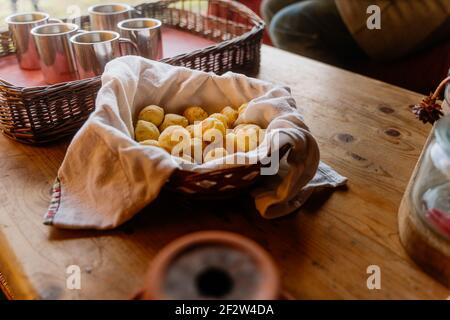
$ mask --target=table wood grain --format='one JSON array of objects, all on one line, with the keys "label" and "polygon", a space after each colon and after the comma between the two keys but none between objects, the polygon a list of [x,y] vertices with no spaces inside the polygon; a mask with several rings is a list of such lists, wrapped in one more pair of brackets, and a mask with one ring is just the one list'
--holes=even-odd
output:
[{"label": "table wood grain", "polygon": [[[149,206],[129,222],[113,231],[81,231],[59,230],[42,225],[42,217],[49,203],[51,186],[69,141],[54,145],[38,147],[26,146],[0,136],[0,283],[7,284],[7,295],[17,299],[127,299],[139,288],[148,265],[155,253],[176,237],[195,231],[212,229],[233,231],[254,239],[270,252],[280,269],[284,289],[298,299],[446,299],[450,294],[450,290],[434,280],[416,266],[407,255],[400,243],[397,225],[397,212],[403,193],[430,129],[413,118],[409,106],[422,97],[418,94],[269,47],[263,46],[260,78],[289,86],[312,132],[319,141],[322,160],[350,179],[347,188],[317,194],[299,211],[284,218],[268,221],[258,215],[249,199],[244,196],[234,201],[201,203],[172,198],[163,194],[157,202]],[[82,271],[81,290],[66,290],[66,266],[79,265]],[[381,268],[381,290],[367,289],[367,267],[375,264]]]}]

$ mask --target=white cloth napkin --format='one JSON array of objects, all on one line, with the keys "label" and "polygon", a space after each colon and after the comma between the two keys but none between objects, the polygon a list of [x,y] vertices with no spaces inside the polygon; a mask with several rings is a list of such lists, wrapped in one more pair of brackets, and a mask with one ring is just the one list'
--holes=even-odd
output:
[{"label": "white cloth napkin", "polygon": [[[335,187],[345,183],[346,179],[324,164],[319,164],[319,150],[316,142],[303,121],[288,88],[249,78],[239,74],[229,73],[221,76],[168,65],[133,56],[117,58],[108,64],[102,77],[102,86],[98,94],[95,110],[75,136],[67,151],[65,158],[58,172],[50,207],[44,218],[44,223],[63,228],[78,228],[111,229],[127,221],[157,197],[161,189],[175,169],[187,167],[160,148],[141,145],[134,141],[134,125],[139,111],[148,104],[155,104],[164,107],[167,113],[181,113],[188,105],[201,105],[209,113],[218,112],[225,106],[238,106],[251,100],[248,107],[238,119],[238,123],[254,123],[268,130],[263,143],[255,150],[242,156],[253,159],[275,154],[279,147],[288,144],[292,146],[290,152],[281,160],[277,175],[263,176],[264,186],[252,191],[258,211],[264,218],[274,218],[293,212],[305,201],[313,189],[322,186]],[[192,171],[203,171],[224,167],[219,161],[212,161],[201,165],[189,166]],[[274,143],[275,137],[279,138],[279,144]]]}]

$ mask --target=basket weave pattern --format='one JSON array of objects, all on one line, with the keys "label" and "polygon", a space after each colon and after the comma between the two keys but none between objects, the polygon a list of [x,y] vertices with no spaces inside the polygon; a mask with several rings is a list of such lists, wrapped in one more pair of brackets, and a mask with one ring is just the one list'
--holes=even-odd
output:
[{"label": "basket weave pattern", "polygon": [[[240,193],[244,190],[251,187],[261,176],[260,172],[263,166],[267,166],[272,164],[262,165],[260,161],[256,163],[218,169],[207,172],[196,172],[185,170],[175,170],[175,171],[165,185],[165,189],[175,194],[183,195],[189,198],[206,199],[226,198],[234,196]],[[291,150],[291,145],[284,145],[279,149],[278,160],[282,159]]]},{"label": "basket weave pattern", "polygon": [[[195,34],[218,42],[217,44],[185,54],[163,59],[166,63],[219,74],[230,71],[251,75],[255,75],[259,70],[261,41],[265,23],[253,12],[238,2],[219,0],[201,0],[194,3],[187,0],[148,2],[135,7],[144,16],[160,19],[165,25]],[[96,96],[101,84],[100,76],[88,79],[78,80],[49,86],[29,87],[18,87],[0,79],[0,127],[4,134],[18,141],[33,144],[40,144],[57,140],[75,133],[94,109]],[[0,36],[0,57],[15,53],[15,48],[8,32],[2,32]],[[89,29],[89,16],[82,16],[76,22],[84,29]]]}]

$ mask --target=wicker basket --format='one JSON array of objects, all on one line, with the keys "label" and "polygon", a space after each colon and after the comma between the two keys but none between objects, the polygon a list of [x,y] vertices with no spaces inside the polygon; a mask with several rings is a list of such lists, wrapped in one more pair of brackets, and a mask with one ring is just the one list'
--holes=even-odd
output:
[{"label": "wicker basket", "polygon": [[[187,54],[183,54],[161,60],[169,64],[220,74],[229,71],[253,75],[259,71],[261,41],[265,23],[253,12],[239,2],[220,0],[201,0],[194,2],[186,0],[172,0],[145,3],[135,7],[144,16],[153,17],[161,20],[165,25],[193,33],[201,37],[208,38],[219,43]],[[100,77],[74,81],[49,86],[29,87],[17,87],[0,79],[0,127],[4,134],[18,141],[33,144],[39,144],[54,141],[74,134],[84,122],[95,107],[96,95],[101,85]],[[15,53],[14,46],[8,32],[2,32],[0,36],[0,57]],[[83,29],[89,29],[89,17],[83,16],[78,21]]]},{"label": "wicker basket", "polygon": [[[238,166],[206,172],[198,173],[185,170],[176,170],[165,185],[165,189],[173,193],[196,199],[214,199],[231,197],[252,186],[261,176],[260,174],[262,165],[259,163]],[[278,155],[279,159],[283,158],[292,147],[289,145],[284,145],[279,151]],[[268,167],[271,163],[263,165]]]}]

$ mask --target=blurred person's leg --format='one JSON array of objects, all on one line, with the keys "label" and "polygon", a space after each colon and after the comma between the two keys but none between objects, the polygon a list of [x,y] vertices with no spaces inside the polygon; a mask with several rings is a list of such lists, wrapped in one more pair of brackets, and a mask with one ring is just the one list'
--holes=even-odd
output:
[{"label": "blurred person's leg", "polygon": [[294,3],[300,2],[306,0],[263,0],[261,6],[261,13],[263,17],[267,24],[268,26],[272,20],[273,16],[282,9]]},{"label": "blurred person's leg", "polygon": [[414,47],[414,51],[420,51],[450,40],[450,15],[449,15],[445,22],[435,30],[419,44],[415,49]]},{"label": "blurred person's leg", "polygon": [[[450,0],[416,0],[412,1],[390,0],[335,0],[336,7],[342,19],[357,43],[372,60],[384,62],[397,60],[431,47],[450,37],[450,29],[448,23],[450,19]],[[367,21],[368,15],[364,14],[370,4],[376,5],[380,8],[381,22],[380,29],[374,30],[367,28]]]},{"label": "blurred person's leg", "polygon": [[317,60],[336,65],[345,66],[347,60],[365,58],[366,56],[355,41],[345,25],[339,13],[334,0],[303,0],[284,7],[274,15],[270,24],[270,35],[275,45],[280,48],[286,50]]}]

